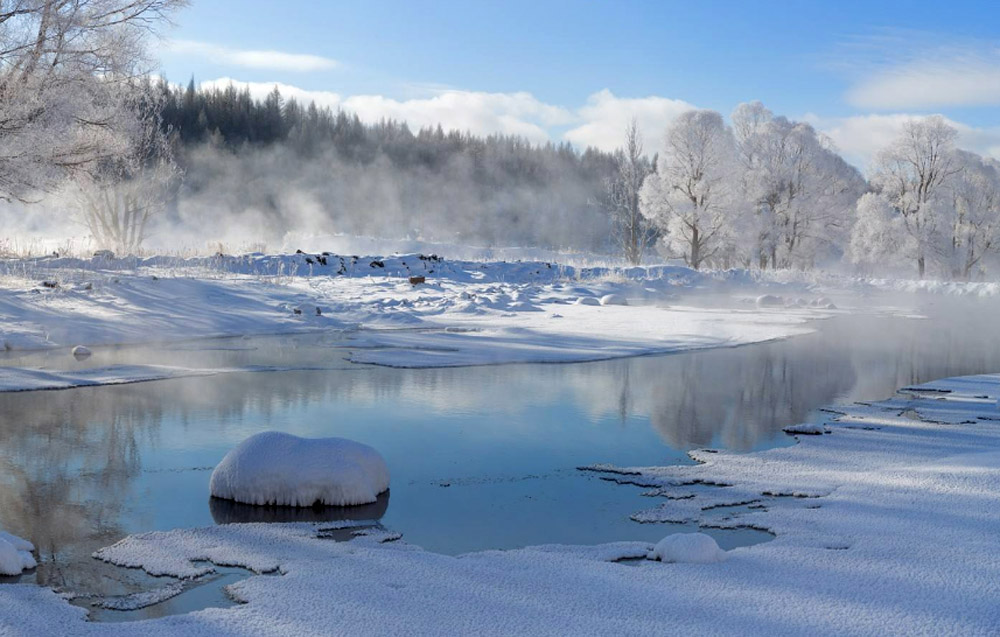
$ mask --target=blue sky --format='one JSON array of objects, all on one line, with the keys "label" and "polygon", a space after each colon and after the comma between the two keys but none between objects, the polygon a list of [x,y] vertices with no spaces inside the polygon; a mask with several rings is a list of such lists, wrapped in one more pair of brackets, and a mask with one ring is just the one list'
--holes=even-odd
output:
[{"label": "blue sky", "polygon": [[857,163],[908,114],[942,113],[961,127],[963,145],[1000,155],[1000,4],[982,2],[888,2],[568,2],[564,1],[450,2],[327,2],[240,0],[193,0],[158,53],[164,74],[174,82],[232,80],[251,83],[255,91],[278,82],[297,96],[356,111],[364,118],[398,117],[422,126],[436,119],[450,126],[485,132],[496,129],[528,136],[608,146],[631,115],[637,116],[648,138],[655,139],[677,111],[694,106],[728,112],[741,101],[759,99],[777,113],[810,121],[830,134]]}]

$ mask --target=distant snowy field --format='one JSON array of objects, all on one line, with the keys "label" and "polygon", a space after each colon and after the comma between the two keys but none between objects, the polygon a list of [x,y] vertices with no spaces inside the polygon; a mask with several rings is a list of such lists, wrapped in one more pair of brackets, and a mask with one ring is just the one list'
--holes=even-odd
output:
[{"label": "distant snowy field", "polygon": [[[26,585],[0,585],[0,634],[270,635],[275,634],[422,635],[696,634],[701,635],[996,635],[1000,622],[1000,561],[998,557],[1000,494],[1000,374],[943,380],[904,390],[900,397],[875,404],[846,406],[825,421],[826,435],[802,435],[797,445],[748,454],[701,450],[691,453],[698,465],[663,467],[593,467],[620,479],[648,486],[663,504],[635,515],[638,520],[692,520],[722,526],[751,526],[776,532],[774,541],[736,549],[690,564],[649,560],[668,548],[633,541],[591,546],[539,546],[507,551],[487,551],[455,557],[426,552],[384,531],[366,531],[348,544],[326,539],[332,527],[359,524],[239,524],[133,535],[96,553],[97,559],[158,574],[191,579],[212,571],[216,565],[241,565],[258,573],[278,572],[280,576],[253,576],[228,588],[244,604],[129,624],[86,623],[85,613],[49,589]],[[719,517],[705,512],[725,505],[746,505]]]},{"label": "distant snowy field", "polygon": [[[423,253],[386,257],[299,253],[191,258],[43,258],[0,261],[0,347],[7,350],[142,343],[317,330],[340,330],[355,362],[406,367],[451,366],[525,362],[573,362],[761,342],[808,332],[810,321],[830,316],[830,310],[814,307],[819,296],[810,283],[762,280],[744,271],[698,272],[681,266],[615,267],[572,267],[544,261],[452,261]],[[127,382],[185,375],[181,368],[138,367],[65,372],[0,368],[0,387],[10,390]],[[781,300],[759,308],[753,299],[764,290]]]}]

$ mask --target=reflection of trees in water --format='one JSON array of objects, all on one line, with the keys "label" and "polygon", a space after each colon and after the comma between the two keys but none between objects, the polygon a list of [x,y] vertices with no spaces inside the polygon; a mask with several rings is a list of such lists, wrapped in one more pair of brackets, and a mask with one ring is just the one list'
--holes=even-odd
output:
[{"label": "reflection of trees in water", "polygon": [[993,314],[986,311],[982,302],[968,301],[957,307],[933,310],[930,321],[883,317],[848,316],[821,323],[817,333],[767,344],[576,366],[562,378],[563,384],[574,388],[576,403],[584,405],[592,416],[611,415],[623,423],[631,416],[646,417],[669,446],[682,449],[719,444],[735,450],[748,450],[786,426],[806,420],[812,410],[838,400],[874,400],[891,396],[899,387],[949,376],[1000,371],[1000,333],[991,323]]},{"label": "reflection of trees in water", "polygon": [[30,538],[36,545],[44,563],[38,569],[36,581],[57,587],[66,584],[63,548],[85,538],[95,539],[121,536],[118,525],[122,504],[127,498],[130,482],[140,471],[140,437],[148,435],[159,419],[158,406],[119,400],[122,392],[86,389],[70,392],[37,392],[0,395],[0,485],[0,526]]},{"label": "reflection of trees in water", "polygon": [[[870,335],[864,342],[851,348],[852,361],[858,370],[859,382],[848,398],[852,400],[872,400],[890,396],[900,387],[952,376],[982,373],[1000,372],[1000,331],[996,327],[996,301],[943,298],[936,300],[936,307],[926,308],[931,320],[871,319],[865,329]],[[843,324],[831,338],[847,339],[852,337],[849,325]]]},{"label": "reflection of trees in water", "polygon": [[807,338],[753,347],[711,351],[696,355],[679,357],[668,373],[652,374],[658,380],[649,387],[650,420],[661,436],[672,447],[681,449],[718,444],[737,450],[747,450],[785,425],[802,421],[812,409],[829,402],[855,383],[855,375],[846,352],[839,349],[811,351]]}]

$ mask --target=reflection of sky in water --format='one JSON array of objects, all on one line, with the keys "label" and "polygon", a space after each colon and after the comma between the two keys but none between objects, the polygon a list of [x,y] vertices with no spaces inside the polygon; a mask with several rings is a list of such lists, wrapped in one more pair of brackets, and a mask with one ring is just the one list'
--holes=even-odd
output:
[{"label": "reflection of sky in water", "polygon": [[[544,543],[592,543],[620,540],[657,540],[669,531],[661,526],[635,524],[627,516],[661,501],[641,496],[642,488],[615,485],[574,468],[602,461],[626,466],[686,462],[685,449],[706,446],[745,450],[792,443],[780,427],[808,419],[814,409],[838,400],[879,399],[890,395],[899,386],[944,376],[1000,370],[1000,337],[982,313],[962,312],[950,322],[854,317],[822,322],[819,333],[767,345],[578,365],[526,365],[436,370],[399,370],[353,366],[343,362],[342,342],[329,335],[218,341],[216,350],[200,352],[186,347],[98,349],[86,363],[75,363],[65,352],[8,356],[2,364],[61,366],[140,362],[194,366],[293,365],[334,368],[323,371],[229,374],[115,387],[0,395],[0,526],[36,541],[44,563],[32,580],[59,586],[128,592],[147,585],[140,574],[123,575],[93,563],[90,553],[130,532],[214,524],[207,493],[211,469],[234,445],[255,432],[273,428],[305,436],[344,436],[375,446],[387,459],[392,475],[391,498],[382,524],[427,549],[452,553]],[[720,532],[719,539],[728,546],[755,539]]]}]

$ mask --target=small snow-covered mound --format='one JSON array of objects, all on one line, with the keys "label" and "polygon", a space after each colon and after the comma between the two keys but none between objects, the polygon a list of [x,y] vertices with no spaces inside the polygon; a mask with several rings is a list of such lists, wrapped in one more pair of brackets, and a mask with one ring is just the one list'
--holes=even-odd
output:
[{"label": "small snow-covered mound", "polygon": [[355,505],[373,503],[389,486],[389,472],[383,457],[372,447],[342,438],[307,439],[280,432],[270,431],[251,436],[226,455],[211,475],[210,490],[213,496],[253,505],[312,506],[316,504],[335,506]]},{"label": "small snow-covered mound", "polygon": [[837,306],[827,297],[821,297],[811,301],[809,304],[810,307],[821,309],[837,309]]},{"label": "small snow-covered mound", "polygon": [[722,550],[711,536],[703,533],[678,533],[670,535],[659,541],[648,555],[648,559],[666,562],[689,563],[711,563],[720,562],[726,559],[726,552]]},{"label": "small snow-covered mound", "polygon": [[627,301],[625,297],[619,294],[608,294],[600,298],[600,304],[604,306],[613,305],[625,306],[628,305]]},{"label": "small snow-covered mound", "polygon": [[30,542],[19,537],[0,530],[0,575],[15,576],[26,570],[33,568],[37,565],[35,560],[31,553],[34,549],[34,545]]},{"label": "small snow-covered mound", "polygon": [[576,305],[597,306],[601,304],[599,299],[592,297],[584,296],[578,298],[575,302]]},{"label": "small snow-covered mound", "polygon": [[756,298],[756,306],[759,308],[775,308],[784,307],[785,303],[783,297],[771,294],[764,294]]},{"label": "small snow-covered mound", "polygon": [[92,351],[88,348],[84,346],[76,346],[71,351],[72,355],[78,360],[82,360],[88,358],[92,355]]}]

